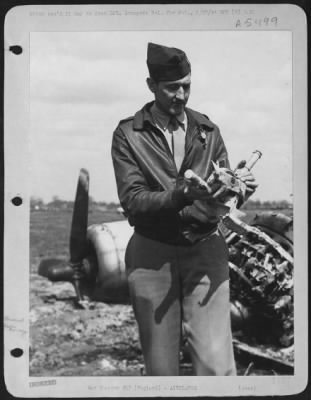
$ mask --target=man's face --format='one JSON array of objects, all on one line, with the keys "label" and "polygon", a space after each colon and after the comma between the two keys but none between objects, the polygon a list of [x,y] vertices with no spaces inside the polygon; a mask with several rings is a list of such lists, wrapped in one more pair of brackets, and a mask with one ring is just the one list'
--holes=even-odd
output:
[{"label": "man's face", "polygon": [[179,115],[183,113],[188,100],[190,93],[191,79],[191,75],[190,73],[181,79],[173,81],[162,81],[156,82],[149,77],[148,83],[149,89],[153,92],[155,97],[155,101],[158,107],[163,111],[170,115],[174,116]]}]

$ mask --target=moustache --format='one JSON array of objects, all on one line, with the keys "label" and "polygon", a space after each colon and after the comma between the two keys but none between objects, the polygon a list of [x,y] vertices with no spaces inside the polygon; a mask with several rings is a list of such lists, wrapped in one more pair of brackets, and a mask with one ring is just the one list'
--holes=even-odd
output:
[{"label": "moustache", "polygon": [[181,105],[186,105],[186,102],[184,101],[179,101],[181,100],[177,101],[176,100],[172,102],[174,103],[172,104],[180,106]]}]

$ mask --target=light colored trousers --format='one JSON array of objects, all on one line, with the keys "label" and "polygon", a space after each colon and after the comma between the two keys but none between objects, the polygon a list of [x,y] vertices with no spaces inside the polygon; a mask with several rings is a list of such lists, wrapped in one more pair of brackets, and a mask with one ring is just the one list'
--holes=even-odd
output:
[{"label": "light colored trousers", "polygon": [[228,251],[224,238],[217,230],[207,238],[191,246],[179,246],[166,244],[146,238],[136,233],[132,237],[128,245],[126,253],[126,263],[131,299],[138,326],[147,375],[170,376],[179,375],[179,357],[182,332],[186,335],[192,361],[194,375],[208,376],[213,375],[223,376],[236,374],[233,350],[230,317]]}]

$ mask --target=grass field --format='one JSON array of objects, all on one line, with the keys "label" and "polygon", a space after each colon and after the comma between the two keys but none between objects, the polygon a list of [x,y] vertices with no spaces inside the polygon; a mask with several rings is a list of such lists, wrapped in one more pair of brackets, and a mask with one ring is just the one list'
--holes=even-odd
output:
[{"label": "grass field", "polygon": [[[47,258],[52,257],[69,258],[69,244],[72,215],[72,211],[68,210],[51,210],[47,211],[35,211],[31,212],[30,225],[30,271],[35,272],[38,265],[38,262],[42,257]],[[109,222],[111,221],[123,219],[123,216],[116,212],[106,212],[94,211],[89,214],[89,224]]]},{"label": "grass field", "polygon": [[[62,258],[69,261],[69,241],[72,215],[71,211],[50,211],[31,211],[30,227],[30,376],[77,376],[140,375],[142,366],[142,356],[138,339],[137,327],[131,307],[128,305],[97,303],[89,310],[80,310],[74,305],[75,293],[71,284],[67,283],[53,283],[38,275],[38,265],[43,258]],[[89,213],[89,224],[109,222],[124,219],[118,212],[103,212],[95,210]],[[254,368],[250,375],[266,375],[272,372]],[[257,211],[247,211],[245,218],[247,222],[252,219]],[[238,365],[238,373],[242,376],[248,365]],[[191,370],[183,368],[182,372],[185,376],[191,374]],[[291,210],[285,210],[285,214],[290,214]]]},{"label": "grass field", "polygon": [[[31,272],[35,272],[39,261],[43,257],[69,257],[69,242],[72,214],[71,210],[61,210],[59,211],[51,210],[49,211],[35,211],[31,212],[30,225],[30,262]],[[120,213],[113,211],[106,211],[104,212],[95,210],[89,213],[89,224],[110,222],[112,221],[124,219]],[[256,214],[263,210],[245,210],[246,215],[242,218],[246,223],[253,219]],[[287,215],[291,215],[293,210],[279,210],[276,212],[281,212]]]}]

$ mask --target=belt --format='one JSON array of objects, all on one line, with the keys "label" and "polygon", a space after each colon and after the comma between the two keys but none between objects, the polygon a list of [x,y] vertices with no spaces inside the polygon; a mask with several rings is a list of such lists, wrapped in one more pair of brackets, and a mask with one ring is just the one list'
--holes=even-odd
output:
[{"label": "belt", "polygon": [[174,235],[169,235],[161,234],[158,232],[144,229],[139,226],[135,226],[134,231],[139,234],[149,239],[161,242],[172,245],[183,246],[191,246],[199,242],[204,240],[214,233],[218,230],[218,224],[212,226],[206,227],[206,230],[200,229],[200,232],[196,232],[189,230],[184,230]]}]

